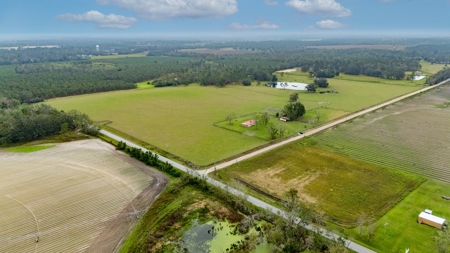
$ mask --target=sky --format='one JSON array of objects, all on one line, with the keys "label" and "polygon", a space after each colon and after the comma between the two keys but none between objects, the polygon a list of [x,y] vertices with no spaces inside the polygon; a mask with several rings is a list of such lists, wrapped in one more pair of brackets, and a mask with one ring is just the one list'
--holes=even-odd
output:
[{"label": "sky", "polygon": [[18,0],[10,1],[4,0],[0,6],[0,39],[51,37],[65,36],[70,37],[105,37],[112,36],[135,37],[153,37],[164,36],[176,38],[198,37],[215,39],[221,37],[250,38],[256,36],[266,37],[275,36],[295,36],[301,38],[309,38],[357,36],[362,37],[366,36],[445,37],[450,36],[450,0]]}]

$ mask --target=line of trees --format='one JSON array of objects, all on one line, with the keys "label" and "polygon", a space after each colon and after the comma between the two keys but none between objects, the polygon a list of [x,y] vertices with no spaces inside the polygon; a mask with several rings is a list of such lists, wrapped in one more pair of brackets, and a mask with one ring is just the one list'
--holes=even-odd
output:
[{"label": "line of trees", "polygon": [[427,84],[432,85],[434,85],[446,80],[450,78],[450,68],[443,68],[445,69],[441,70],[435,74],[431,76],[427,79]]},{"label": "line of trees", "polygon": [[180,171],[167,162],[163,162],[159,160],[159,156],[155,153],[148,152],[144,152],[142,149],[133,147],[127,147],[126,143],[121,141],[117,144],[117,150],[122,150],[126,152],[131,156],[144,163],[170,175],[176,177],[180,177],[181,175],[181,171]]}]

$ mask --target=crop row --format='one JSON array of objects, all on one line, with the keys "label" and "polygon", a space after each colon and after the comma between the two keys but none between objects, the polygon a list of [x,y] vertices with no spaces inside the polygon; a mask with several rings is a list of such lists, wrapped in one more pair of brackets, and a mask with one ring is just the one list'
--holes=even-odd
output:
[{"label": "crop row", "polygon": [[[25,156],[21,155],[0,154],[0,196],[0,206],[4,211],[0,220],[0,252],[33,252],[36,247],[36,252],[81,252],[85,250],[109,220],[115,218],[123,209],[142,189],[148,182],[149,178],[107,152],[79,149],[72,153],[67,150],[54,148],[42,152],[38,155],[29,154]],[[39,225],[39,242],[36,244],[37,227]]]}]

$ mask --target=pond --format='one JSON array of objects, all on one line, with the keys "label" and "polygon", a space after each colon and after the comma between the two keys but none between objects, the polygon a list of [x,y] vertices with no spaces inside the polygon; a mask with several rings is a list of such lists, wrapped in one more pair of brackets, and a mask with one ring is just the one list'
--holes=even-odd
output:
[{"label": "pond", "polygon": [[[211,221],[205,224],[199,224],[197,219],[195,219],[191,228],[183,233],[183,242],[181,245],[181,249],[187,249],[187,252],[204,253],[214,253],[227,252],[227,250],[232,244],[236,244],[240,241],[245,239],[245,235],[235,234],[234,232],[236,225],[225,221],[215,223]],[[257,253],[270,253],[270,246],[266,243],[262,243],[252,252]],[[249,234],[257,231],[251,229]]]}]

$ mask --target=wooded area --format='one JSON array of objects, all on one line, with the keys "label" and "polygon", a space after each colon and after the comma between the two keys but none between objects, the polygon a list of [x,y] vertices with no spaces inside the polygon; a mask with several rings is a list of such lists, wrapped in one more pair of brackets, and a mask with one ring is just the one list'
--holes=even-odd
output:
[{"label": "wooded area", "polygon": [[29,141],[54,134],[64,133],[70,130],[79,130],[87,134],[96,135],[98,130],[91,119],[86,115],[74,110],[67,113],[59,111],[52,107],[44,104],[38,105],[20,105],[19,101],[0,97],[0,144],[12,143]]},{"label": "wooded area", "polygon": [[[420,60],[424,59],[433,63],[447,63],[450,59],[450,46],[443,44],[428,44],[407,47],[403,50],[357,48],[341,49],[325,49],[307,48],[312,45],[330,45],[330,41],[318,42],[284,41],[207,43],[198,43],[178,41],[170,42],[159,41],[149,43],[141,42],[113,43],[105,44],[104,50],[96,51],[93,45],[65,46],[58,48],[43,48],[16,50],[0,50],[0,65],[6,65],[0,67],[0,95],[18,100],[22,103],[33,103],[56,97],[135,88],[137,82],[152,81],[155,87],[186,85],[193,83],[204,85],[214,85],[219,87],[234,83],[244,83],[248,85],[250,81],[273,81],[272,73],[281,69],[298,68],[305,72],[311,72],[313,77],[332,78],[340,73],[355,75],[364,75],[389,79],[405,79],[405,72],[421,70]],[[102,55],[139,52],[148,52],[148,57],[106,58],[99,60],[90,60],[89,55]],[[202,46],[215,49],[229,48],[222,54],[185,52],[180,49],[194,49]],[[240,54],[233,54],[233,50],[239,49]]]}]

